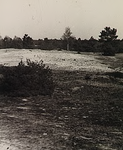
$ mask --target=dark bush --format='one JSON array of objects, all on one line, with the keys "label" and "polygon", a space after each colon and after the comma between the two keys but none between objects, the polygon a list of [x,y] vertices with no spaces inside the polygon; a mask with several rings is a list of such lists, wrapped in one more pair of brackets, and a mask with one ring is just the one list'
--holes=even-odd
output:
[{"label": "dark bush", "polygon": [[4,94],[10,94],[14,96],[22,96],[41,95],[52,95],[52,94],[54,90],[54,84],[52,76],[52,70],[48,67],[45,66],[45,64],[43,64],[43,61],[37,62],[30,61],[28,58],[25,65],[22,61],[20,62],[19,62],[18,66],[6,67],[4,66],[0,68],[0,71],[3,76],[2,80],[1,78],[0,88],[0,92]]},{"label": "dark bush", "polygon": [[116,51],[114,47],[110,44],[105,43],[103,46],[103,55],[106,56],[115,56]]},{"label": "dark bush", "polygon": [[115,71],[117,72],[108,72],[105,74],[115,78],[123,78],[123,73],[121,72]]}]

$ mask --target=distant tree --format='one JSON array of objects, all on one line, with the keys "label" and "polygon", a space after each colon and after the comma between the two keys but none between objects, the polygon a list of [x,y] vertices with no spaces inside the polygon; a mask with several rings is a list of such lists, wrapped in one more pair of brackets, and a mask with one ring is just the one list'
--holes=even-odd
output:
[{"label": "distant tree", "polygon": [[97,45],[98,41],[92,36],[91,36],[88,42],[88,46],[91,52],[96,52],[97,50]]},{"label": "distant tree", "polygon": [[118,47],[119,45],[118,49],[119,48],[118,50],[120,51],[117,52],[122,53],[123,53],[123,39],[118,41],[119,42]]},{"label": "distant tree", "polygon": [[73,46],[74,50],[78,52],[79,55],[82,50],[81,38],[77,38],[79,39],[75,39],[74,44]]},{"label": "distant tree", "polygon": [[103,44],[101,45],[103,45],[103,49],[104,55],[114,56],[116,52],[115,53],[115,48],[113,47],[113,43],[117,38],[119,36],[116,35],[117,31],[115,28],[111,29],[110,27],[105,27],[104,30],[103,29],[101,33],[100,31],[101,35],[99,35],[99,39],[100,37],[99,42],[100,40]]},{"label": "distant tree", "polygon": [[23,38],[23,48],[28,49],[29,48],[33,48],[34,47],[33,43],[33,39],[29,36],[27,35],[29,34],[25,34]]},{"label": "distant tree", "polygon": [[12,46],[12,38],[8,37],[10,36],[5,36],[3,40],[4,49],[5,48],[11,48]]},{"label": "distant tree", "polygon": [[48,50],[49,48],[50,50],[49,45],[50,40],[46,37],[45,39],[44,37],[43,44],[43,49]]},{"label": "distant tree", "polygon": [[0,37],[0,48],[3,48],[3,40],[1,36]]},{"label": "distant tree", "polygon": [[66,41],[67,45],[67,50],[71,49],[70,48],[70,40],[73,40],[71,39],[76,38],[72,36],[72,33],[70,27],[66,27],[65,30],[65,32],[62,37],[63,40]]},{"label": "distant tree", "polygon": [[96,39],[95,40],[93,36],[91,36],[89,40],[90,41],[95,41]]},{"label": "distant tree", "polygon": [[15,36],[12,41],[12,47],[14,48],[18,48],[19,49],[23,48],[23,43],[22,39],[16,36]]},{"label": "distant tree", "polygon": [[101,35],[99,35],[101,41],[105,41],[107,42],[110,41],[108,42],[116,40],[118,36],[116,35],[117,31],[118,30],[114,28],[112,29],[109,27],[105,27],[103,31],[102,29]]}]

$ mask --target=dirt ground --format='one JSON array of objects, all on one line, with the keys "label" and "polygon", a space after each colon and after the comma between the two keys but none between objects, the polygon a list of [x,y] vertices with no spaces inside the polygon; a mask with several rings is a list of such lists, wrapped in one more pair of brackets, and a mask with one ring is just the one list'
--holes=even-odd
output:
[{"label": "dirt ground", "polygon": [[[123,78],[115,78],[109,75],[104,72],[93,71],[78,71],[80,70],[73,71],[53,70],[53,76],[55,83],[55,91],[51,97],[47,96],[19,97],[8,97],[4,95],[0,95],[0,150],[122,150],[123,148]],[[99,57],[99,60],[102,64],[107,65],[113,70],[119,68],[122,64],[122,59],[117,60],[111,57]]]},{"label": "dirt ground", "polygon": [[[80,54],[76,54],[78,53],[74,51],[64,51],[66,50],[59,51],[55,50],[49,51],[51,50],[46,50],[32,49],[34,50],[26,49],[1,49],[0,52],[0,65],[9,66],[16,66],[21,60],[26,63],[26,59],[30,59],[32,61],[38,61],[43,60],[44,64],[48,65],[51,69],[56,70],[71,70],[71,71],[75,70],[79,70],[84,71],[82,70],[91,71],[112,71],[112,69],[108,67],[108,65],[103,64],[99,61],[101,60],[96,58],[100,57],[98,58],[102,57],[100,58],[104,57],[97,54],[99,53],[89,53],[84,52]],[[113,57],[109,58],[113,61],[115,61],[115,57]]]},{"label": "dirt ground", "polygon": [[64,150],[123,150],[123,100],[122,102],[123,94],[123,83],[122,79],[115,79],[108,76],[103,73],[90,72],[72,71],[53,71],[53,75],[56,86],[54,93],[51,97],[45,96],[27,97],[23,98],[19,97],[7,97],[1,95],[0,100],[0,150]]}]

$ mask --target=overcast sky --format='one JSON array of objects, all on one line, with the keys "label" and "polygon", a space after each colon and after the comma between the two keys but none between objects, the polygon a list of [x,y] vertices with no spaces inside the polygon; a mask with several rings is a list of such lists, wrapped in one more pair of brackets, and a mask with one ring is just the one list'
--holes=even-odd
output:
[{"label": "overcast sky", "polygon": [[22,38],[25,33],[29,34],[33,39],[45,38],[46,37],[51,38],[55,38],[60,39],[63,34],[65,30],[65,27],[70,27],[73,34],[76,38],[88,39],[92,36],[97,39],[101,31],[104,27],[109,26],[112,28],[116,28],[118,30],[117,34],[121,40],[123,37],[123,0],[0,0],[0,35],[3,37],[7,35],[13,38],[15,35]]}]

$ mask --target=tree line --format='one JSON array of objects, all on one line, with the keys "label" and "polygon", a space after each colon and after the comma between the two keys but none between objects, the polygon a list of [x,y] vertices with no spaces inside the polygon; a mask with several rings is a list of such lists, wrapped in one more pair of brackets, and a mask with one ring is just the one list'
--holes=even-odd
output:
[{"label": "tree line", "polygon": [[22,38],[15,36],[13,39],[8,36],[3,37],[5,38],[0,37],[0,48],[3,49],[9,48],[24,49],[36,49],[51,50],[55,49],[60,50],[64,49],[66,50],[77,51],[78,53],[83,52],[101,52],[105,55],[115,55],[115,53],[122,53],[123,51],[123,40],[117,39],[119,37],[115,34],[117,34],[117,30],[115,28],[111,29],[110,27],[105,27],[100,33],[99,38],[98,40],[93,38],[93,35],[89,40],[85,39],[83,40],[80,38],[76,39],[76,37],[72,35],[71,29],[68,26],[60,39],[49,39],[47,38],[35,40],[27,34],[24,35],[23,38]]}]

